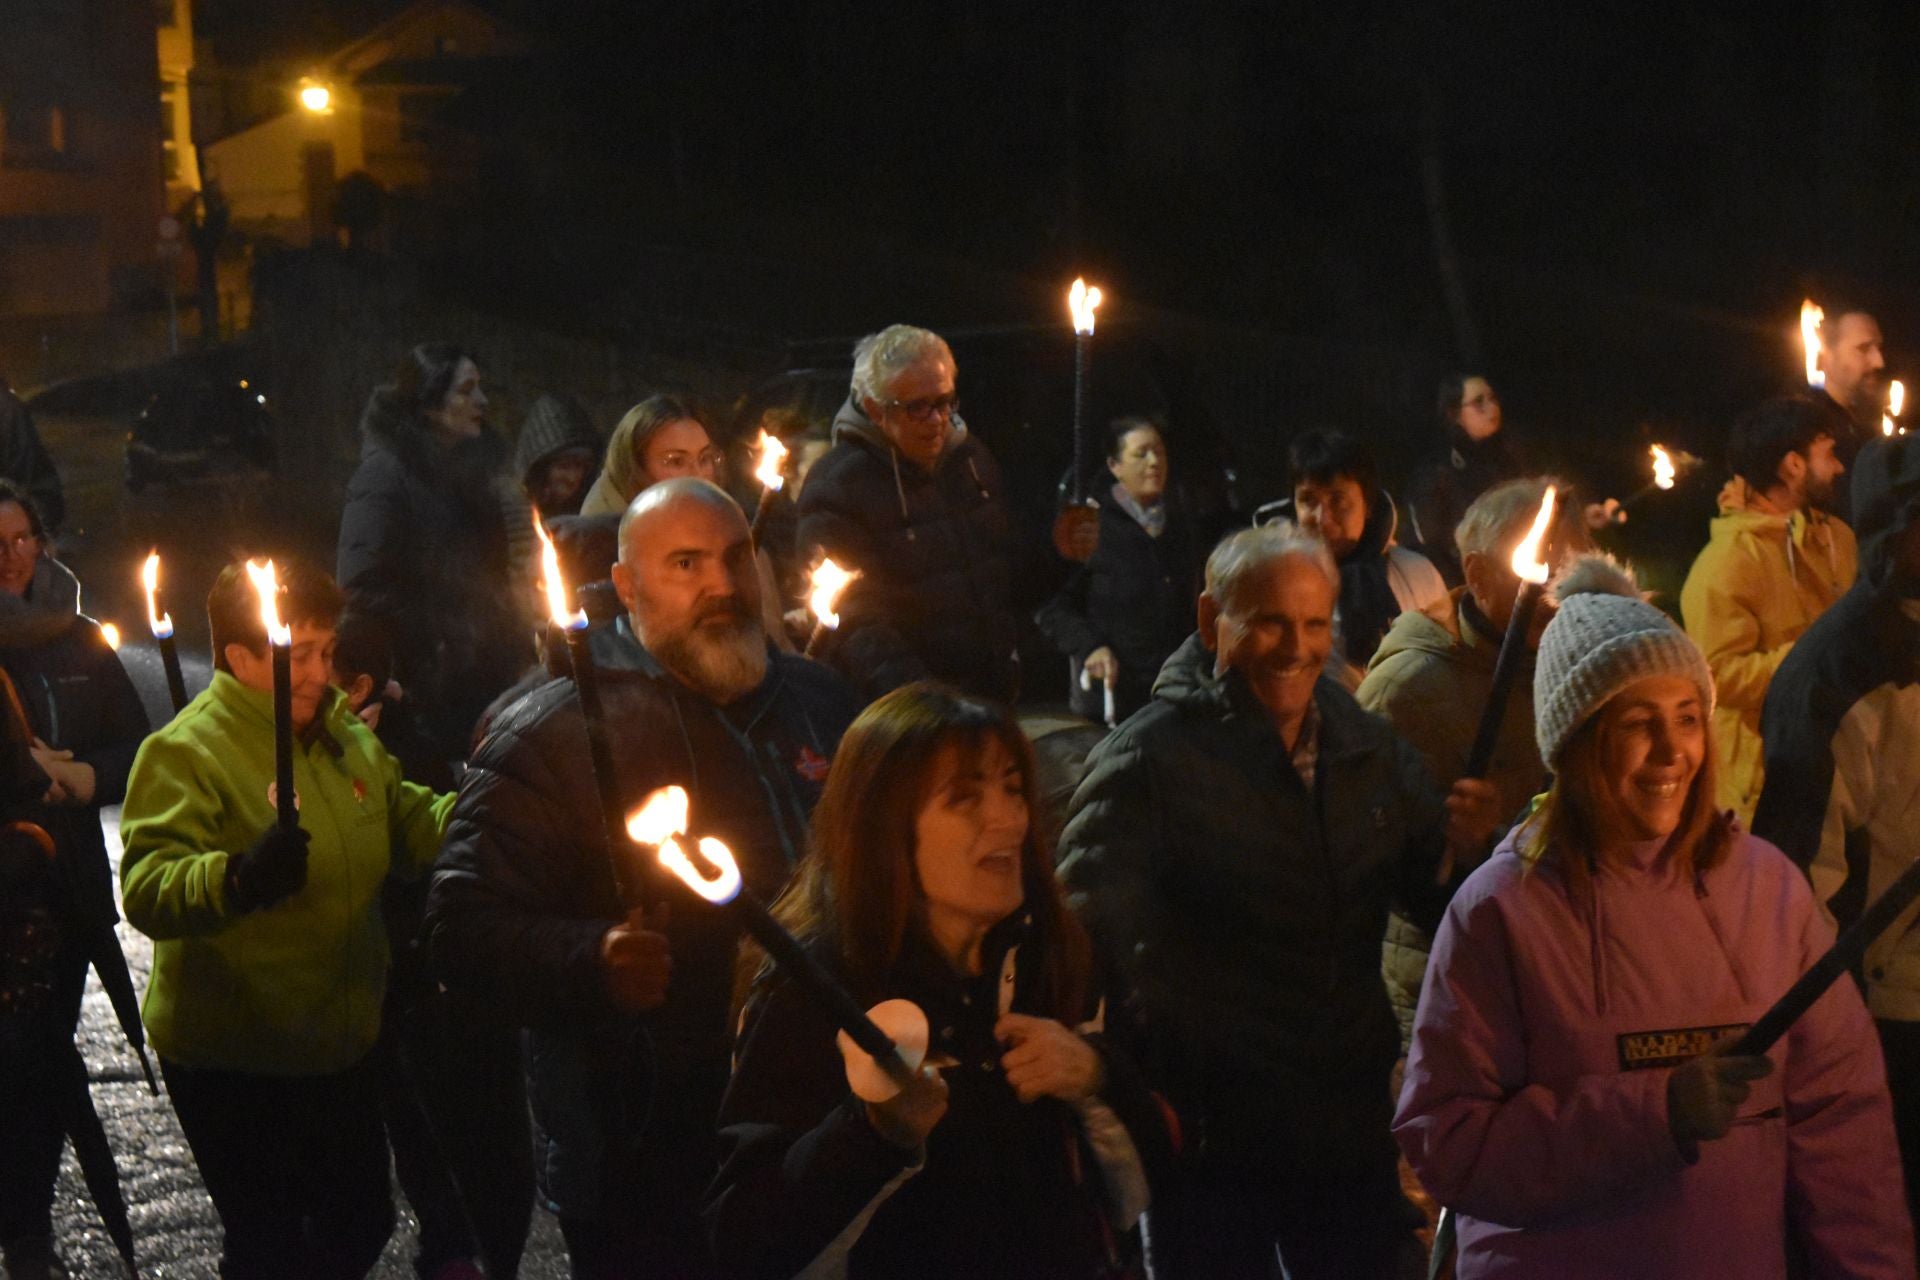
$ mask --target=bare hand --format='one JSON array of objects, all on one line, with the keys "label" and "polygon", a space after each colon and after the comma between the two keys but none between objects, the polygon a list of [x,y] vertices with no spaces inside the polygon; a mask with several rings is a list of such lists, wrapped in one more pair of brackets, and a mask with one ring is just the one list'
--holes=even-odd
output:
[{"label": "bare hand", "polygon": [[50,785],[42,800],[49,805],[84,805],[92,800],[95,790],[95,774],[92,766],[74,761],[73,751],[53,748],[36,737],[29,750],[35,761],[48,776]]},{"label": "bare hand", "polygon": [[1770,1075],[1775,1067],[1771,1059],[1763,1055],[1732,1055],[1727,1052],[1735,1040],[1731,1036],[1709,1048],[1706,1052],[1673,1070],[1667,1082],[1668,1125],[1678,1148],[1691,1159],[1699,1142],[1725,1137],[1751,1090],[1749,1082]]},{"label": "bare hand", "polygon": [[923,1066],[911,1082],[892,1098],[882,1103],[866,1103],[866,1110],[869,1122],[880,1136],[892,1145],[908,1151],[917,1150],[946,1113],[950,1101],[947,1082],[932,1068]]},{"label": "bare hand", "polygon": [[1505,819],[1498,791],[1486,780],[1462,778],[1454,783],[1445,801],[1447,813],[1444,830],[1448,861],[1452,862],[1464,858],[1476,860]]},{"label": "bare hand", "polygon": [[993,1028],[996,1039],[1009,1046],[1000,1063],[1019,1100],[1026,1103],[1047,1096],[1070,1102],[1092,1096],[1104,1081],[1104,1064],[1097,1051],[1083,1038],[1054,1020],[1009,1013],[1002,1016]]},{"label": "bare hand", "polygon": [[1623,524],[1627,522],[1628,514],[1618,499],[1609,498],[1602,502],[1586,504],[1583,509],[1584,522],[1589,530],[1598,531],[1615,524]]},{"label": "bare hand", "polygon": [[370,700],[358,710],[357,715],[369,730],[377,730],[385,702],[378,698]]},{"label": "bare hand", "polygon": [[1094,682],[1109,683],[1116,681],[1119,673],[1119,665],[1111,647],[1103,645],[1089,654],[1083,663],[1083,670],[1090,681]]},{"label": "bare hand", "polygon": [[640,1012],[659,1007],[666,999],[673,963],[666,935],[651,927],[642,912],[636,910],[625,920],[609,928],[601,938],[600,957],[608,992],[615,1004],[627,1012]]}]

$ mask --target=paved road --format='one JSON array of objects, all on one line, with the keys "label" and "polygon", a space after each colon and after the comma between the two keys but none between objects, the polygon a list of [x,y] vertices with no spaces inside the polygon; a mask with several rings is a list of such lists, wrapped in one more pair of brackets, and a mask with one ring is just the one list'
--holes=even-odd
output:
[{"label": "paved road", "polygon": [[[54,418],[38,424],[64,475],[70,514],[60,553],[81,577],[87,612],[117,622],[129,641],[121,653],[157,722],[165,710],[164,685],[151,641],[145,638],[144,609],[135,574],[149,546],[161,546],[174,590],[168,604],[178,626],[190,692],[203,688],[208,678],[203,600],[214,571],[236,550],[293,545],[326,564],[328,513],[303,509],[298,491],[212,487],[131,497],[119,483],[124,421]],[[117,1156],[135,1234],[141,1274],[154,1280],[210,1280],[217,1275],[220,1230],[167,1099],[150,1096],[97,981],[90,980],[78,1038],[93,1078],[96,1103]],[[93,1280],[124,1275],[69,1152],[63,1167],[54,1208],[58,1244],[75,1276]],[[540,1210],[520,1274],[523,1280],[560,1280],[568,1274],[556,1224]],[[414,1224],[401,1201],[402,1224],[373,1275],[381,1280],[410,1280]],[[153,955],[149,941],[123,924],[119,935],[137,986],[143,991]],[[105,822],[110,854],[118,863],[117,814],[109,810]]]}]

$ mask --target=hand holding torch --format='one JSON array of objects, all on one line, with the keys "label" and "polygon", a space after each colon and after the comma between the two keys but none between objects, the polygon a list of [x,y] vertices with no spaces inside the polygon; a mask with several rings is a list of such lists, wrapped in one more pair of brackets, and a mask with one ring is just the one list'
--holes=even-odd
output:
[{"label": "hand holding torch", "polygon": [[176,714],[186,705],[187,697],[170,614],[165,611],[159,586],[160,560],[157,549],[151,552],[144,563],[141,576],[146,596],[150,630],[158,645],[172,706]]},{"label": "hand holding torch", "polygon": [[284,831],[294,830],[299,825],[293,774],[291,687],[291,629],[280,621],[278,606],[279,585],[274,564],[270,559],[263,564],[249,559],[245,568],[259,599],[260,615],[270,648],[272,669],[275,753],[275,796],[278,826]]}]

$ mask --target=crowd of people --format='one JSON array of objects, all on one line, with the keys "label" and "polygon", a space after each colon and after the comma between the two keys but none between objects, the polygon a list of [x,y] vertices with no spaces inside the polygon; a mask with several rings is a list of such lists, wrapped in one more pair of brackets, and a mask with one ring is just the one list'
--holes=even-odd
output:
[{"label": "crowd of people", "polygon": [[[1574,501],[1546,529],[1547,599],[1523,610],[1513,555],[1558,479],[1532,469],[1480,373],[1441,384],[1435,451],[1396,502],[1364,438],[1327,428],[1291,440],[1290,490],[1237,527],[1213,528],[1182,503],[1164,423],[1125,415],[1108,428],[1093,545],[1034,616],[1019,607],[1020,526],[994,454],[958,413],[959,367],[939,334],[896,324],[857,344],[847,400],[828,425],[785,414],[786,484],[767,504],[699,404],[664,393],[634,405],[607,437],[564,395],[536,401],[511,447],[489,424],[483,358],[450,343],[417,346],[369,399],[332,573],[283,563],[297,825],[277,821],[274,660],[244,565],[229,565],[208,594],[212,683],[159,728],[78,598],[35,493],[0,480],[1,833],[0,1236],[9,1280],[63,1275],[49,1214],[70,1095],[87,1077],[73,1039],[87,967],[118,967],[116,911],[155,942],[143,1024],[222,1229],[222,1277],[364,1277],[393,1234],[395,1176],[416,1219],[422,1280],[516,1276],[536,1202],[556,1215],[575,1277],[1346,1277],[1485,1276],[1913,1277],[1920,1152],[1920,944],[1909,913],[1765,1053],[1735,1043],[1907,863],[1920,765],[1920,442],[1879,430],[1885,367],[1873,318],[1844,310],[1822,329],[1826,386],[1770,399],[1732,423],[1718,515],[1670,618],[1596,542],[1612,511]],[[907,1069],[883,1074],[802,981],[623,834],[601,784],[629,806],[671,785],[689,796],[684,832],[725,842],[746,891],[899,1042]],[[1020,648],[1035,627],[1060,651],[1089,753],[1039,750]],[[588,621],[569,645],[538,595],[543,534]],[[804,585],[822,556],[858,573],[813,645]],[[1484,768],[1469,760],[1511,631],[1519,674]],[[98,811],[117,802],[123,848],[116,904]]]}]

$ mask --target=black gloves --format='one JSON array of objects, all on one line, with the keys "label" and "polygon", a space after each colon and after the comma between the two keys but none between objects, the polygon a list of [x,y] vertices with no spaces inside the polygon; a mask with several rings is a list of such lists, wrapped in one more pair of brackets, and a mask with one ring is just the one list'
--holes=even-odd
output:
[{"label": "black gloves", "polygon": [[275,824],[245,852],[229,855],[225,883],[229,903],[239,912],[248,912],[274,905],[299,891],[306,883],[309,834],[299,827],[284,830]]}]

